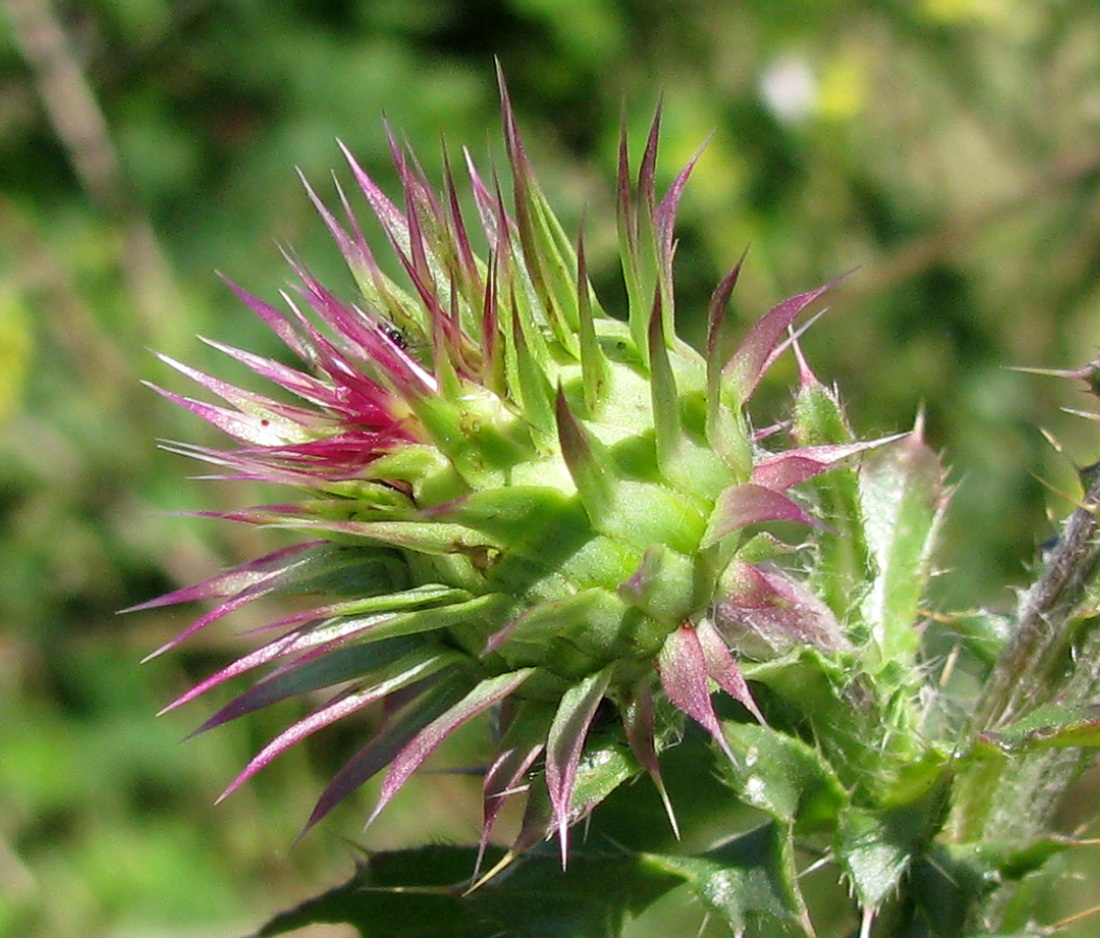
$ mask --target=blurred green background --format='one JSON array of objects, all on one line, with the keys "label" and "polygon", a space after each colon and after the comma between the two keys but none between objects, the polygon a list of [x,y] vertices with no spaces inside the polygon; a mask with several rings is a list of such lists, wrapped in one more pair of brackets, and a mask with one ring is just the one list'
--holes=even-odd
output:
[{"label": "blurred green background", "polygon": [[[277,246],[290,245],[342,291],[350,282],[293,172],[296,166],[328,197],[341,138],[378,180],[393,186],[381,115],[415,145],[430,176],[439,172],[441,133],[479,158],[501,153],[493,58],[500,58],[534,164],[569,230],[584,214],[591,268],[609,306],[618,298],[613,191],[617,137],[624,118],[638,151],[657,99],[665,100],[661,176],[666,184],[706,137],[713,134],[682,203],[677,302],[683,333],[696,339],[710,289],[747,244],[752,247],[734,306],[746,323],[776,301],[857,266],[804,343],[821,378],[839,384],[862,433],[906,429],[923,406],[931,442],[946,453],[958,491],[941,561],[940,608],[1010,607],[1033,555],[1069,503],[1043,485],[1074,493],[1073,464],[1100,459],[1095,426],[1058,410],[1089,403],[1070,386],[1005,370],[1008,364],[1075,367],[1095,357],[1100,330],[1100,6],[1093,0],[368,0],[1,0],[0,5],[0,935],[99,938],[236,935],[350,872],[349,836],[373,848],[475,837],[479,820],[473,778],[423,775],[365,837],[358,837],[370,791],[291,849],[325,775],[358,744],[356,728],[337,730],[285,756],[222,806],[212,802],[248,757],[296,711],[286,709],[181,745],[180,739],[212,711],[206,702],[154,721],[157,709],[240,647],[236,634],[264,620],[263,608],[201,635],[182,652],[139,667],[139,660],[189,621],[186,610],[118,616],[116,611],[277,546],[250,531],[170,514],[180,509],[240,506],[265,497],[245,486],[187,481],[202,468],[155,449],[156,438],[217,442],[212,431],[139,385],[141,378],[192,393],[149,349],[241,379],[194,338],[195,333],[264,351],[273,341],[218,280],[215,269],[274,303],[289,274]],[[1080,883],[1061,899],[1068,914],[1096,897]],[[775,400],[794,373],[788,362],[772,376]],[[1043,426],[1066,446],[1058,456],[1037,429]],[[476,733],[455,750],[476,753]]]}]

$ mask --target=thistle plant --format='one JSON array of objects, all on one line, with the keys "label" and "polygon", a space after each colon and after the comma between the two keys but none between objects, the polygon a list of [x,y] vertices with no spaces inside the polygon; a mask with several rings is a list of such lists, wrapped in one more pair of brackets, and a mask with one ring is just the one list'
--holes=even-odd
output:
[{"label": "thistle plant", "polygon": [[[624,131],[618,168],[618,235],[628,308],[607,311],[589,283],[583,238],[562,228],[533,174],[502,82],[506,176],[480,173],[466,150],[460,174],[448,158],[438,192],[408,150],[389,137],[402,193],[392,200],[345,151],[352,175],[404,276],[387,276],[341,188],[336,211],[305,187],[353,274],[358,296],[341,300],[293,256],[297,285],[279,309],[236,285],[230,287],[301,363],[296,367],[216,342],[210,344],[283,391],[271,398],[163,358],[222,404],[160,392],[225,432],[235,443],[225,451],[177,443],[171,448],[217,466],[224,478],[272,482],[297,492],[297,500],[214,514],[218,518],[299,532],[302,541],[146,604],[143,608],[202,600],[214,605],[156,655],[259,597],[313,596],[311,604],[266,627],[274,636],[170,703],[171,710],[235,679],[267,669],[201,725],[206,731],[290,697],[330,696],[268,743],[229,785],[227,795],[305,737],[373,705],[383,714],[378,727],[320,794],[307,830],[374,775],[383,776],[372,820],[455,729],[484,714],[494,753],[483,769],[484,823],[464,874],[446,887],[448,927],[464,934],[501,934],[524,874],[593,913],[593,934],[614,934],[624,915],[683,883],[739,934],[814,934],[813,918],[798,885],[806,867],[829,867],[855,898],[855,921],[862,934],[947,935],[983,933],[982,903],[1000,885],[1040,868],[1055,846],[1001,845],[964,806],[948,826],[958,777],[973,769],[996,777],[1011,745],[937,690],[947,677],[921,651],[935,540],[949,498],[943,468],[921,431],[867,440],[855,436],[835,391],[817,379],[798,347],[800,320],[830,285],[784,300],[738,335],[727,308],[742,262],[714,290],[701,353],[675,336],[674,220],[694,159],[661,195],[655,184],[660,112],[633,171]],[[666,767],[704,739],[714,753],[709,768],[740,827],[695,853],[667,841],[698,842],[699,804]],[[622,782],[647,774],[667,816],[666,835],[648,831],[632,846],[599,838],[599,811],[580,845],[569,831],[608,798],[633,809],[643,796]],[[795,356],[798,379],[790,405],[777,414],[754,414],[754,391],[782,354]],[[375,857],[352,887],[421,885],[443,861],[439,850],[420,855],[416,873],[393,874]],[[958,649],[988,663],[998,640],[983,618],[953,626]],[[523,820],[506,850],[492,844],[503,805],[512,798],[525,801]],[[604,880],[599,893],[577,898],[575,868]],[[385,915],[377,889],[361,900],[362,922]],[[552,871],[542,870],[545,840],[557,841]]]}]

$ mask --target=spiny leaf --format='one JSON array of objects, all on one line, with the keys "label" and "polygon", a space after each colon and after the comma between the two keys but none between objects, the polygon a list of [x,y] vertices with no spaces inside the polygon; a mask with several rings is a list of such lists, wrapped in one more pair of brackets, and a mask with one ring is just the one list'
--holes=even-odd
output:
[{"label": "spiny leaf", "polygon": [[789,828],[782,824],[772,823],[759,827],[699,856],[648,855],[658,868],[681,876],[706,907],[723,918],[735,935],[741,935],[752,925],[763,935],[783,933],[782,928],[794,926],[811,938],[815,933],[798,886],[793,842]]},{"label": "spiny leaf", "polygon": [[878,439],[847,444],[803,447],[759,459],[753,467],[751,482],[779,492],[806,481],[829,470],[837,463],[857,454],[878,448],[902,438],[904,433]]},{"label": "spiny leaf", "polygon": [[649,350],[651,399],[658,463],[664,476],[674,475],[681,439],[681,432],[678,394],[667,347],[668,337],[662,312],[661,298],[659,291],[655,296],[647,337]]},{"label": "spiny leaf", "polygon": [[922,440],[920,423],[902,443],[883,450],[865,461],[860,478],[860,488],[866,537],[877,566],[877,574],[863,606],[863,615],[872,631],[884,660],[901,662],[909,660],[919,644],[919,633],[913,628],[931,571],[932,553],[946,506],[948,495],[943,467],[938,457]]},{"label": "spiny leaf", "polygon": [[575,335],[577,324],[576,294],[569,261],[563,254],[572,254],[560,226],[549,207],[530,166],[502,76],[498,71],[498,80],[504,125],[504,134],[515,191],[514,201],[516,222],[526,269],[530,275],[535,294],[541,302],[542,316],[559,342],[575,357],[578,353]]},{"label": "spiny leaf", "polygon": [[791,825],[800,833],[829,830],[848,801],[848,794],[820,752],[798,739],[759,724],[723,722],[723,730],[732,748],[751,754],[753,758],[723,765],[718,771],[741,801],[767,813],[776,820]]},{"label": "spiny leaf", "polygon": [[[713,619],[729,645],[747,655],[764,660],[786,653],[798,646],[812,646],[826,653],[850,647],[833,612],[815,593],[799,580],[770,563],[748,563],[736,560],[726,569],[721,582],[721,600],[714,606]],[[743,549],[738,556],[746,555]]]},{"label": "spiny leaf", "polygon": [[977,905],[1001,884],[1036,878],[1035,874],[1050,869],[1049,861],[1073,845],[1069,838],[1052,836],[1014,845],[987,841],[969,844],[933,844],[931,850],[914,862],[907,877],[914,908],[908,913],[914,927],[923,927],[929,938],[955,938],[961,934],[969,938],[1044,938],[1055,933],[1038,926],[1019,932],[977,932],[966,928]]},{"label": "spiny leaf", "polygon": [[753,682],[765,685],[771,693],[771,709],[800,727],[799,732],[821,751],[846,788],[873,801],[881,797],[879,790],[884,773],[896,771],[895,747],[903,752],[902,761],[912,758],[912,750],[920,751],[921,737],[907,725],[888,720],[869,680],[853,670],[850,655],[822,651],[814,645],[796,645],[783,655],[764,662],[743,665],[747,678]]},{"label": "spiny leaf", "polygon": [[551,704],[540,701],[523,701],[516,709],[515,715],[510,719],[499,747],[499,754],[485,773],[483,784],[483,823],[475,872],[476,876],[488,846],[488,839],[501,810],[508,799],[528,789],[526,774],[545,747],[547,735],[557,709]]},{"label": "spiny leaf", "polygon": [[742,704],[762,725],[765,721],[753,698],[746,682],[728,647],[709,619],[703,618],[696,623],[695,631],[703,656],[709,677],[732,698]]},{"label": "spiny leaf", "polygon": [[252,938],[271,938],[322,923],[352,924],[364,938],[500,938],[504,936],[569,936],[573,938],[620,938],[625,921],[677,886],[683,878],[645,856],[611,850],[575,852],[569,871],[562,871],[556,860],[545,852],[529,856],[511,865],[508,873],[466,894],[464,888],[476,854],[473,848],[434,846],[409,850],[370,854],[348,882],[275,917]]},{"label": "spiny leaf", "polygon": [[530,423],[545,437],[551,437],[554,429],[553,388],[547,378],[550,356],[550,352],[540,332],[526,325],[517,305],[513,301],[509,350],[518,385],[515,389]]},{"label": "spiny leaf", "polygon": [[833,839],[833,850],[862,907],[871,910],[877,909],[895,890],[902,877],[915,859],[926,853],[943,822],[950,784],[949,773],[943,772],[943,762],[933,757],[910,765],[895,785],[895,791],[879,800],[887,807],[865,808],[852,804],[842,811]]},{"label": "spiny leaf", "polygon": [[125,611],[134,611],[207,599],[224,599],[214,609],[199,618],[174,638],[146,657],[147,661],[173,648],[212,622],[266,595],[299,595],[319,591],[343,592],[342,574],[353,568],[361,587],[360,595],[368,596],[373,592],[386,591],[402,587],[402,571],[393,565],[393,558],[377,556],[367,558],[350,556],[322,541],[312,541],[276,551],[195,585],[178,590]]},{"label": "spiny leaf", "polygon": [[654,783],[675,836],[679,839],[680,831],[676,816],[661,774],[655,743],[655,717],[652,693],[648,680],[643,680],[630,691],[624,706],[623,723],[628,743],[635,757]]},{"label": "spiny leaf", "polygon": [[260,584],[269,584],[272,579],[284,575],[291,565],[285,561],[297,555],[328,546],[322,540],[294,545],[277,550],[196,584],[176,590],[151,600],[121,610],[126,613],[146,610],[195,601],[236,596]]},{"label": "spiny leaf", "polygon": [[[429,522],[389,520],[375,521],[343,521],[323,519],[295,518],[255,510],[233,513],[237,520],[255,519],[261,523],[293,529],[326,533],[430,554],[456,554],[482,555],[489,550],[503,546],[494,543],[484,535],[458,525]],[[285,506],[278,506],[281,512]]]},{"label": "spiny leaf", "polygon": [[747,248],[734,267],[722,280],[714,291],[709,304],[706,349],[706,385],[707,391],[706,438],[714,448],[731,467],[745,475],[752,464],[747,428],[740,423],[742,416],[738,410],[730,410],[722,406],[722,376],[725,339],[729,317],[727,307],[741,271],[747,252]]},{"label": "spiny leaf", "polygon": [[481,624],[505,619],[510,602],[495,594],[487,594],[466,602],[435,608],[416,609],[410,612],[388,612],[334,619],[297,628],[238,659],[194,686],[162,710],[166,712],[192,700],[230,679],[262,665],[322,648],[330,651],[353,640],[363,642],[388,639],[427,632],[473,620]]},{"label": "spiny leaf", "polygon": [[[813,481],[813,491],[821,517],[828,520],[829,528],[820,531],[817,540],[818,561],[810,572],[809,585],[837,616],[843,617],[847,634],[857,644],[865,644],[871,636],[858,609],[858,604],[866,592],[874,571],[874,562],[867,544],[857,468],[841,467]],[[823,386],[806,363],[796,342],[794,348],[800,371],[800,385],[796,395],[792,435],[798,446],[807,447],[854,444],[855,438],[835,389]]]},{"label": "spiny leaf", "polygon": [[[636,776],[642,770],[630,751],[610,735],[593,733],[589,735],[576,768],[568,811],[568,823],[572,825],[589,816],[591,812],[625,782]],[[532,789],[528,797],[521,829],[508,853],[502,862],[501,869],[516,858],[559,833],[559,823],[554,814],[547,785],[541,784]]]},{"label": "spiny leaf", "polygon": [[598,419],[601,403],[607,392],[610,379],[608,358],[599,345],[595,327],[595,314],[592,293],[588,278],[587,265],[583,239],[578,235],[577,244],[577,274],[576,285],[578,297],[579,343],[584,389],[584,399],[589,419]]}]

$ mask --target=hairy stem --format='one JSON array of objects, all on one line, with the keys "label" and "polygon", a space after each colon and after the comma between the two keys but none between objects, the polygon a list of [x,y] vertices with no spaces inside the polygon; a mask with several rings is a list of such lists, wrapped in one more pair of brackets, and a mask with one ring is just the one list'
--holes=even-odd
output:
[{"label": "hairy stem", "polygon": [[1064,689],[1057,673],[1063,667],[1074,638],[1076,619],[1100,563],[1100,521],[1096,515],[1100,504],[1100,463],[1081,472],[1087,490],[1084,500],[1066,522],[1064,531],[1038,581],[1021,597],[1013,637],[1003,651],[975,710],[973,725],[976,734],[1013,722]]},{"label": "hairy stem", "polygon": [[[1089,592],[1100,564],[1100,464],[1081,471],[1087,494],[1065,524],[1064,531],[1037,582],[1020,598],[1014,635],[1003,650],[974,713],[971,738],[1010,725],[1038,706],[1054,701],[1071,708],[1093,702],[1100,687],[1100,630],[1082,628],[1082,621],[1088,614]],[[946,829],[955,842],[989,841],[1020,844],[1049,831],[1055,812],[1074,781],[1095,757],[1091,750],[1053,748],[1024,755],[1007,756],[996,752],[972,754],[957,778],[952,816]],[[975,924],[994,925],[1000,918],[1012,891],[1006,887],[991,894],[977,913]]]}]

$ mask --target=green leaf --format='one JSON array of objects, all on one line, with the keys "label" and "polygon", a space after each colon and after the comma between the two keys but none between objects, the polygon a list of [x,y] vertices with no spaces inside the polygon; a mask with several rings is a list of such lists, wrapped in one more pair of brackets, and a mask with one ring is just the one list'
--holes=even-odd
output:
[{"label": "green leaf", "polygon": [[709,910],[723,917],[735,935],[741,935],[750,925],[759,928],[763,934],[776,934],[775,929],[796,926],[806,935],[814,934],[797,882],[792,834],[788,825],[769,823],[742,835],[700,856],[650,856],[663,869],[681,876]]},{"label": "green leaf", "polygon": [[839,780],[818,751],[799,740],[758,724],[725,722],[723,728],[726,738],[737,757],[736,765],[723,760],[718,763],[722,776],[741,801],[764,812],[776,820],[794,825],[800,833],[818,830],[832,825],[847,801],[847,795]]},{"label": "green leaf", "polygon": [[1100,746],[1100,706],[1072,708],[1052,704],[1042,706],[1030,712],[1022,719],[1001,731],[984,733],[981,740],[994,744],[1007,753],[1021,753],[1050,748],[1087,747]]},{"label": "green leaf", "polygon": [[[1063,852],[1073,841],[1051,836],[1020,844],[989,842],[959,845],[935,844],[926,855],[914,861],[909,873],[906,890],[913,903],[905,912],[909,928],[920,927],[911,933],[937,938],[953,938],[965,934],[970,938],[978,938],[979,933],[964,932],[967,922],[982,899],[1005,882],[1017,882],[1042,870],[1051,858]],[[981,932],[988,938],[995,938],[991,933]]]},{"label": "green leaf", "polygon": [[907,837],[895,830],[890,817],[881,812],[853,809],[844,815],[835,840],[835,848],[842,867],[850,879],[861,906],[875,908],[894,890],[912,859],[912,845]]},{"label": "green leaf", "polygon": [[382,549],[370,553],[326,543],[311,549],[304,562],[289,569],[284,582],[277,590],[288,595],[319,593],[329,597],[348,595],[359,597],[388,594],[406,589],[409,578],[405,562],[398,553]]},{"label": "green leaf", "polygon": [[826,656],[810,646],[802,646],[779,658],[759,664],[744,664],[745,678],[766,686],[773,692],[766,712],[771,723],[796,732],[799,737],[811,740],[840,779],[861,803],[875,803],[897,768],[919,757],[924,745],[919,731],[901,714],[891,711],[892,698],[844,654]]},{"label": "green leaf", "polygon": [[577,768],[572,797],[571,813],[575,816],[586,814],[605,799],[624,782],[639,774],[641,769],[630,750],[608,738],[589,738]]},{"label": "green leaf", "polygon": [[909,661],[919,646],[921,636],[913,629],[931,570],[931,554],[947,501],[944,470],[938,456],[923,442],[919,427],[904,440],[880,451],[865,461],[861,476],[861,493],[866,537],[877,567],[877,572],[870,592],[863,604],[864,617],[870,627],[884,661]]},{"label": "green leaf", "polygon": [[978,901],[997,886],[998,869],[986,854],[983,847],[944,845],[936,844],[928,855],[914,862],[909,873],[907,891],[913,899],[913,908],[907,913],[911,918],[911,926],[919,923],[923,928],[922,934],[952,938],[964,934],[963,930]]},{"label": "green leaf", "polygon": [[568,870],[562,871],[558,856],[549,853],[526,860],[519,868],[471,895],[467,900],[486,916],[491,916],[499,923],[496,935],[510,935],[535,938],[618,938],[627,915],[635,915],[676,886],[677,880],[648,857],[614,851],[600,852],[584,850],[572,853]]},{"label": "green leaf", "polygon": [[282,517],[255,510],[238,513],[242,520],[319,534],[328,534],[352,544],[367,542],[433,555],[461,554],[479,558],[503,546],[482,533],[460,525],[428,521],[347,521],[290,517]]},{"label": "green leaf", "polygon": [[945,623],[940,624],[940,630],[956,641],[961,639],[965,646],[986,669],[992,667],[997,657],[1012,631],[1012,620],[1009,616],[982,609],[952,615]]},{"label": "green leaf", "polygon": [[[457,849],[436,847],[370,857],[347,882],[274,917],[249,938],[265,938],[287,934],[316,924],[351,924],[363,938],[390,936],[394,938],[431,938],[443,934],[457,938],[488,938],[496,924],[461,901],[459,884],[473,866],[472,850],[467,863],[455,855]],[[416,855],[416,870],[408,869],[409,855]]]},{"label": "green leaf", "polygon": [[552,806],[552,823],[557,825],[562,854],[562,866],[566,865],[568,857],[568,832],[577,767],[584,750],[585,740],[597,709],[611,680],[612,670],[608,667],[574,683],[563,695],[548,732],[545,753],[545,778]]},{"label": "green leaf", "polygon": [[842,813],[833,842],[834,852],[862,907],[876,909],[894,892],[902,877],[914,862],[929,851],[932,839],[942,826],[950,785],[950,776],[934,753],[896,779],[892,790],[882,801],[890,806],[871,810],[853,806]]},{"label": "green leaf", "polygon": [[616,852],[600,853],[584,850],[572,854],[568,871],[562,871],[558,858],[550,851],[530,855],[512,864],[506,872],[470,894],[465,894],[476,856],[476,849],[435,846],[368,856],[348,882],[270,920],[253,938],[267,938],[319,923],[347,923],[357,928],[362,938],[504,938],[618,938],[626,917],[636,913],[679,884],[682,878],[645,856]]},{"label": "green leaf", "polygon": [[[712,738],[700,727],[693,723],[667,730],[667,736],[658,741],[661,774],[677,819],[680,836],[675,835],[658,790],[651,780],[639,777],[631,784],[619,784],[585,823],[586,841],[594,843],[610,842],[641,853],[674,853],[701,852],[714,844],[760,823],[764,820],[756,810],[739,803],[714,771],[717,763]],[[574,802],[578,803],[583,789],[596,781],[596,767],[582,760]],[[599,772],[610,774],[612,766],[602,763],[609,758],[594,752],[591,740],[588,749],[600,766]],[[670,708],[667,702],[657,701],[659,728]],[[621,772],[631,767],[640,772],[626,749],[619,755],[626,762]],[[597,737],[596,746],[605,746],[603,738]],[[583,778],[586,771],[593,777],[590,783]]]},{"label": "green leaf", "polygon": [[532,606],[514,620],[504,638],[493,646],[513,667],[546,665],[559,674],[568,674],[578,679],[601,664],[600,655],[620,634],[631,635],[626,624],[640,617],[615,595],[599,589],[588,589],[560,599]]}]

